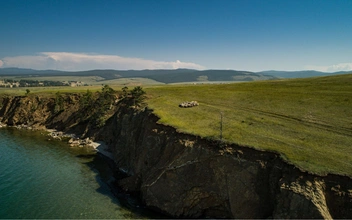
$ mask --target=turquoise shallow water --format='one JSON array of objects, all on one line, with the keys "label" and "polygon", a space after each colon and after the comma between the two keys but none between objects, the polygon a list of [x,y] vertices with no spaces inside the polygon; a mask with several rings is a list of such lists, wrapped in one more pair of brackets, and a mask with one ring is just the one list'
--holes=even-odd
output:
[{"label": "turquoise shallow water", "polygon": [[140,212],[132,211],[121,205],[118,199],[113,196],[106,182],[111,178],[111,171],[105,159],[98,155],[90,149],[78,148],[71,148],[64,143],[56,141],[48,141],[45,136],[37,132],[20,130],[9,128],[0,128],[0,218],[29,218],[36,219],[40,218],[91,219],[97,218],[106,219],[148,218]]}]

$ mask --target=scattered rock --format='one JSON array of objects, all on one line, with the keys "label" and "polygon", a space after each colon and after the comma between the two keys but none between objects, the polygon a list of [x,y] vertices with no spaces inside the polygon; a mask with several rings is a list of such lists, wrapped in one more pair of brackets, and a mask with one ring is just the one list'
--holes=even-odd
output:
[{"label": "scattered rock", "polygon": [[[53,131],[49,133],[48,136],[56,140],[60,140],[60,141],[64,139],[69,139],[70,137],[70,141],[69,142],[71,141],[72,142],[73,137],[74,138],[77,139],[75,135],[73,134],[65,134],[64,132],[58,131]],[[74,144],[74,143],[70,143],[70,144]]]},{"label": "scattered rock", "polygon": [[191,102],[185,101],[187,102],[183,102],[179,104],[179,107],[185,108],[196,107],[194,106],[199,106],[199,103],[196,101],[189,101]]},{"label": "scattered rock", "polygon": [[72,147],[76,147],[76,146],[80,147],[87,146],[92,146],[92,142],[93,144],[92,140],[88,139],[90,138],[81,139],[74,137],[72,137],[68,142],[68,144]]}]

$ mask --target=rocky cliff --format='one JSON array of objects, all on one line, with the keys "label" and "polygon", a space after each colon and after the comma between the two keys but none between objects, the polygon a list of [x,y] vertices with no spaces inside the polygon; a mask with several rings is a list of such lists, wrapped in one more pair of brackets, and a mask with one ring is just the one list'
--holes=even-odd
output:
[{"label": "rocky cliff", "polygon": [[117,185],[127,191],[137,193],[145,204],[151,208],[172,217],[203,218],[332,218],[352,218],[352,178],[334,175],[318,176],[300,170],[282,160],[279,155],[270,152],[260,151],[232,144],[224,144],[192,135],[180,133],[175,128],[159,124],[158,119],[151,110],[130,108],[122,103],[118,103],[111,109],[108,119],[102,127],[96,127],[92,126],[82,110],[78,105],[79,95],[66,95],[64,99],[63,109],[58,112],[54,110],[56,101],[52,98],[41,98],[37,96],[27,97],[8,97],[3,99],[0,117],[2,123],[10,125],[24,124],[38,128],[45,127],[74,132],[83,136],[89,136],[107,143],[114,156],[116,166],[121,170],[127,173],[127,177],[118,180]]}]

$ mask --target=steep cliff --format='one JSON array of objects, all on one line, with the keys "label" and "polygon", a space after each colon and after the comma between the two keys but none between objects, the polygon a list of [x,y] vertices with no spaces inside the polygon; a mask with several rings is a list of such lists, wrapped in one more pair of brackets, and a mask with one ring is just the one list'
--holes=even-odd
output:
[{"label": "steep cliff", "polygon": [[55,99],[32,97],[8,97],[3,100],[3,105],[0,111],[1,122],[11,125],[25,124],[40,127],[44,126],[67,131],[73,131],[84,136],[90,135],[97,140],[101,140],[107,143],[114,156],[116,166],[121,170],[127,173],[128,177],[118,180],[117,185],[127,191],[136,192],[148,207],[173,217],[181,217],[196,218],[203,217],[228,218],[352,218],[352,180],[348,177],[332,175],[324,176],[318,176],[300,170],[282,160],[278,154],[253,149],[232,144],[224,144],[192,135],[180,133],[175,128],[157,123],[158,119],[151,110],[130,108],[122,103],[115,105],[104,126],[98,128],[89,125],[89,121],[77,113],[79,107],[77,103],[80,95],[67,95],[64,100],[64,110],[60,112],[54,112]]}]

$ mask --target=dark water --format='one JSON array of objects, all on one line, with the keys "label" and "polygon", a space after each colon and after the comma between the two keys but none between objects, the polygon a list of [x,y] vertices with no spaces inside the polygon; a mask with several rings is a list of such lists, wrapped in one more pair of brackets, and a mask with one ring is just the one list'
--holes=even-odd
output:
[{"label": "dark water", "polygon": [[20,130],[9,128],[0,128],[0,218],[53,218],[78,219],[76,218],[90,219],[94,218],[105,219],[149,218],[143,211],[137,209],[132,211],[121,204],[119,200],[113,196],[107,183],[111,177],[111,171],[105,159],[90,149],[82,148],[71,148],[62,142],[46,140],[46,137],[37,132]]}]

